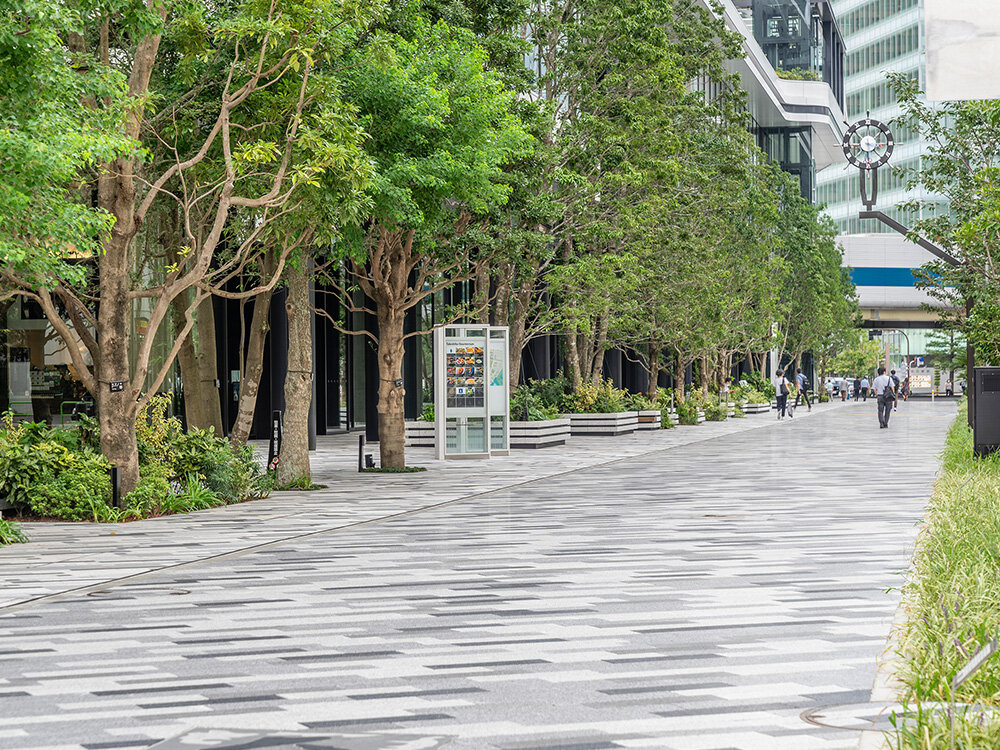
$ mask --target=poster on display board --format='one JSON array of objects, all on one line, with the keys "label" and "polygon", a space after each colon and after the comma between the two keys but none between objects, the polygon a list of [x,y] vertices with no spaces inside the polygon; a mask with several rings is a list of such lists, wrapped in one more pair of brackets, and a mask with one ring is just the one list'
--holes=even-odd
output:
[{"label": "poster on display board", "polygon": [[509,450],[508,334],[506,327],[475,325],[453,325],[436,329],[434,335],[435,442],[437,458],[470,458],[504,454]]}]

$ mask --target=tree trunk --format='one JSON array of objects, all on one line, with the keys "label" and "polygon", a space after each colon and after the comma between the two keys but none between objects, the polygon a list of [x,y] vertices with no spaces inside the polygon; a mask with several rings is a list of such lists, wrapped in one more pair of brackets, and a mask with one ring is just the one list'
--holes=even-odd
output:
[{"label": "tree trunk", "polygon": [[647,391],[647,396],[652,399],[655,399],[658,391],[658,377],[661,365],[660,360],[660,347],[653,343],[648,344],[647,363],[648,380]]},{"label": "tree trunk", "polygon": [[[132,304],[128,294],[128,249],[131,238],[112,232],[99,261],[100,287],[101,294],[98,312],[98,329],[101,357],[95,364],[96,376],[95,398],[100,428],[101,453],[120,469],[122,495],[134,490],[139,478],[138,453],[135,424],[139,392],[132,386],[129,359],[129,342]],[[113,392],[111,387],[122,388]]]},{"label": "tree trunk", "polygon": [[204,418],[204,422],[199,427],[213,428],[217,436],[224,436],[222,420],[220,394],[216,382],[219,377],[216,345],[215,319],[213,298],[209,296],[202,301],[197,310],[198,350],[199,388]]},{"label": "tree trunk", "polygon": [[709,364],[709,355],[703,355],[700,359],[700,391],[701,389],[703,399],[707,400],[709,395],[709,385],[711,374]]},{"label": "tree trunk", "polygon": [[675,401],[685,401],[685,382],[686,368],[687,364],[678,352],[675,362],[674,379],[674,390],[676,398]]},{"label": "tree trunk", "polygon": [[263,368],[263,357],[264,345],[268,328],[268,314],[273,294],[270,290],[254,297],[245,363],[241,376],[237,414],[230,437],[232,443],[246,443],[252,426]]},{"label": "tree trunk", "polygon": [[597,386],[602,382],[603,367],[609,322],[608,316],[600,316],[597,327],[597,335],[589,348],[590,352],[589,368],[590,366],[589,380],[592,385]]},{"label": "tree trunk", "polygon": [[287,371],[284,386],[285,411],[283,424],[284,428],[278,471],[278,485],[300,484],[311,485],[311,472],[309,458],[308,425],[313,389],[312,383],[313,369],[311,322],[311,308],[309,298],[309,272],[304,266],[300,268],[288,268],[286,274],[288,289],[286,300],[288,331]]},{"label": "tree trunk", "polygon": [[582,381],[582,370],[577,338],[577,334],[569,329],[565,329],[564,334],[566,361],[569,371],[570,377],[574,390],[578,389]]},{"label": "tree trunk", "polygon": [[378,298],[377,305],[378,331],[379,397],[377,406],[380,454],[380,464],[382,468],[404,469],[405,465],[404,445],[405,441],[404,412],[405,389],[402,385],[402,369],[404,350],[404,313],[397,309],[390,298]]}]

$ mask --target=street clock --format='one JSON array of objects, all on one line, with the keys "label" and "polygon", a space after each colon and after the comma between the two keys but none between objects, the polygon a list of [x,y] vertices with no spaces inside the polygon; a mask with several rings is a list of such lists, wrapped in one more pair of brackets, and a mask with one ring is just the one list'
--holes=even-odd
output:
[{"label": "street clock", "polygon": [[847,160],[853,165],[863,170],[875,170],[887,163],[893,151],[894,145],[894,139],[891,131],[888,126],[881,122],[870,118],[866,118],[851,125],[846,132],[842,146]]}]

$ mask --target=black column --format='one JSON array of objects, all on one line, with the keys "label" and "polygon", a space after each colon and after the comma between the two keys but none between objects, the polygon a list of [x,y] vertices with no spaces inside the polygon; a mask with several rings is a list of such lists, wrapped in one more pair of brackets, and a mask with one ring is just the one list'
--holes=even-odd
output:
[{"label": "black column", "polygon": [[617,349],[612,349],[605,352],[603,370],[603,374],[612,381],[616,388],[621,388],[623,381],[622,352]]},{"label": "black column", "polygon": [[[424,336],[412,336],[404,340],[404,354],[402,370],[405,391],[404,400],[404,419],[416,419],[422,411],[423,396],[420,378],[419,358],[422,354],[422,346],[431,344]],[[418,328],[418,307],[413,307],[406,312],[404,319],[404,335],[415,332]]]},{"label": "black column", "polygon": [[[378,441],[378,415],[377,410],[379,383],[379,376],[377,350],[373,341],[368,336],[363,336],[365,389],[365,413],[366,439],[373,442]],[[377,332],[377,318],[372,313],[364,313],[365,329],[372,332]]]},{"label": "black column", "polygon": [[[317,423],[317,401],[318,397],[317,390],[317,371],[316,323],[315,306],[316,302],[315,283],[311,278],[309,282],[310,324],[310,337],[312,344],[312,370],[311,374],[312,392],[307,422],[308,436],[308,449],[312,451],[316,449]],[[312,268],[312,260],[308,265]]]},{"label": "black column", "polygon": [[275,291],[272,297],[269,316],[270,320],[269,338],[270,342],[269,360],[270,364],[270,409],[284,412],[285,407],[284,396],[284,385],[287,372],[288,328],[286,305],[287,290],[283,288]]}]

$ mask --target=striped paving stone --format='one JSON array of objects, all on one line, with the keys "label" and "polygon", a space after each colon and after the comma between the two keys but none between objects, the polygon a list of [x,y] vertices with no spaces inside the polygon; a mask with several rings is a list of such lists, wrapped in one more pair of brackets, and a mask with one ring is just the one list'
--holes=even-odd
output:
[{"label": "striped paving stone", "polygon": [[[815,706],[866,701],[897,598],[885,589],[899,586],[954,404],[911,402],[899,409],[890,431],[878,430],[873,405],[850,405],[761,429],[743,430],[653,454],[566,472],[538,481],[373,524],[313,534],[232,557],[207,559],[137,579],[0,613],[0,748],[248,747],[239,737],[281,738],[281,747],[411,747],[502,750],[653,748],[685,750],[848,748],[858,735],[807,725],[799,714]],[[186,525],[161,540],[180,542]]]}]

